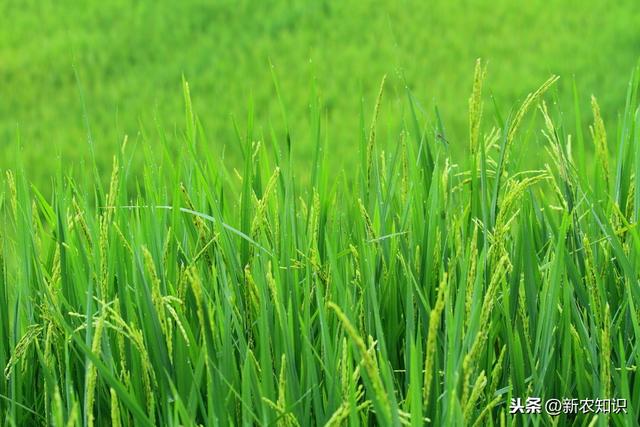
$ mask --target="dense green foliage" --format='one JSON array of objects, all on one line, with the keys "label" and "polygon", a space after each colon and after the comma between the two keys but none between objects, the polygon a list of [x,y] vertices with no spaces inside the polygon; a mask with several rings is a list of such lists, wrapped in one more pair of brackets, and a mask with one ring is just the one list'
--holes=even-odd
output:
[{"label": "dense green foliage", "polygon": [[[478,66],[468,107],[470,168],[463,169],[441,134],[439,118],[422,115],[408,94],[406,126],[396,134],[378,135],[376,121],[383,98],[383,85],[371,119],[360,121],[358,166],[337,176],[327,153],[322,107],[312,103],[308,143],[315,148],[308,186],[298,183],[286,132],[273,132],[267,139],[258,138],[250,122],[239,134],[244,160],[243,171],[229,170],[219,158],[208,156],[207,140],[193,113],[186,83],[186,128],[175,141],[168,135],[161,146],[142,146],[162,153],[149,157],[136,193],[130,193],[132,147],[127,143],[115,155],[109,188],[74,182],[60,166],[51,200],[29,185],[21,169],[6,174],[0,193],[0,208],[6,217],[0,238],[0,423],[7,425],[364,425],[419,425],[428,420],[432,425],[550,424],[549,416],[508,415],[508,403],[512,397],[628,398],[628,415],[599,416],[598,424],[636,425],[640,408],[640,381],[635,374],[640,350],[640,238],[637,228],[640,211],[640,125],[637,76],[632,78],[618,131],[607,135],[594,99],[592,119],[581,113],[574,133],[557,105],[549,109],[543,100],[556,79],[552,78],[507,117],[483,115],[483,69]],[[531,116],[542,118],[530,133],[547,156],[538,170],[520,170],[515,159]],[[559,425],[582,425],[593,417],[558,417]],[[595,163],[586,155],[592,145],[599,154]],[[592,136],[579,131],[592,121]]]},{"label": "dense green foliage", "polygon": [[598,93],[605,123],[613,126],[624,98],[625,81],[618,76],[632,68],[640,52],[637,29],[640,25],[640,5],[636,0],[488,1],[406,0],[394,2],[293,0],[282,2],[184,0],[171,2],[113,0],[108,2],[34,1],[0,1],[0,107],[0,168],[11,167],[15,159],[11,147],[19,132],[25,150],[27,173],[44,188],[57,167],[57,154],[77,170],[79,158],[88,162],[87,121],[96,147],[99,168],[106,172],[124,134],[128,134],[132,143],[145,136],[151,144],[157,141],[156,120],[166,134],[183,127],[180,83],[182,74],[192,83],[195,107],[206,126],[211,154],[219,154],[225,146],[228,160],[239,161],[231,115],[243,122],[252,103],[255,119],[268,135],[271,124],[279,131],[284,128],[271,81],[270,60],[280,81],[298,165],[304,171],[314,155],[306,137],[310,82],[315,79],[323,97],[330,131],[328,146],[347,166],[355,165],[358,122],[362,97],[373,103],[381,75],[389,74],[383,123],[395,124],[404,105],[404,78],[421,104],[429,112],[436,100],[450,140],[456,148],[464,146],[466,123],[463,112],[469,90],[468,68],[478,56],[487,59],[493,71],[486,87],[504,109],[512,105],[551,73],[562,76],[560,96],[566,106],[571,102],[571,80],[573,75],[582,94]]}]

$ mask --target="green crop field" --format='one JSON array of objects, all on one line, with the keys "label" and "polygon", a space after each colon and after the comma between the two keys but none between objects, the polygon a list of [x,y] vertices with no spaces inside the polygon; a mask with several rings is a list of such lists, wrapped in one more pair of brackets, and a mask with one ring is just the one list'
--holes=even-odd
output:
[{"label": "green crop field", "polygon": [[186,1],[173,4],[116,1],[108,3],[36,2],[0,3],[0,137],[0,426],[422,426],[544,426],[636,426],[640,421],[640,230],[640,5],[635,2],[563,1],[387,2],[383,5],[353,2]]},{"label": "green crop field", "polygon": [[107,181],[111,156],[127,133],[131,142],[146,140],[151,144],[184,128],[181,85],[182,75],[191,83],[194,106],[208,135],[209,154],[241,165],[232,118],[242,126],[252,108],[258,136],[285,129],[272,81],[272,67],[279,80],[297,162],[306,170],[313,159],[309,138],[309,104],[316,95],[321,97],[327,122],[328,146],[346,168],[354,164],[362,101],[373,103],[381,77],[388,74],[386,99],[381,116],[383,130],[399,131],[407,84],[422,107],[431,112],[437,103],[448,137],[456,147],[463,147],[466,136],[466,101],[471,88],[469,74],[477,57],[486,59],[492,71],[487,79],[487,91],[505,111],[515,106],[533,88],[552,73],[563,77],[557,88],[564,106],[572,104],[572,81],[574,76],[586,110],[590,94],[597,94],[605,122],[614,129],[625,97],[627,76],[640,55],[640,5],[634,0],[610,2],[599,0],[528,0],[523,6],[511,0],[370,2],[366,1],[212,1],[192,0],[159,4],[149,1],[85,2],[82,8],[67,0],[47,1],[0,2],[0,58],[0,169],[14,165],[16,140],[22,143],[28,175],[45,189],[61,158],[82,176],[80,161],[89,162],[88,129],[96,146],[98,164]]}]

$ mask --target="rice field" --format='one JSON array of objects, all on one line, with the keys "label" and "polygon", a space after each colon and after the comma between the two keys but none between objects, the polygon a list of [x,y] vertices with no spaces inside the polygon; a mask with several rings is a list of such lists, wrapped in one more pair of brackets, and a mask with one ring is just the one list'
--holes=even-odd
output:
[{"label": "rice field", "polygon": [[[51,197],[27,181],[22,164],[5,172],[0,189],[0,421],[1,425],[107,426],[271,425],[275,426],[446,425],[637,425],[640,411],[640,380],[637,376],[640,291],[640,161],[639,70],[633,72],[617,129],[605,128],[596,97],[591,99],[591,111],[579,111],[584,94],[574,91],[576,103],[553,103],[554,75],[535,89],[510,114],[500,115],[483,89],[486,67],[478,61],[468,105],[467,149],[452,151],[439,115],[422,112],[407,88],[402,129],[395,134],[379,132],[378,113],[386,98],[383,78],[377,99],[361,115],[357,166],[338,172],[327,144],[326,118],[319,97],[310,104],[306,142],[314,148],[308,180],[300,181],[289,130],[258,134],[250,117],[236,133],[244,164],[236,171],[209,150],[205,132],[193,108],[188,83],[183,83],[185,123],[176,145],[169,136],[158,143],[133,147],[126,137],[113,157],[109,184],[104,186],[95,162],[79,180],[60,164]],[[544,404],[551,399],[616,399],[616,411],[565,410],[553,416]],[[514,158],[528,138],[534,138],[544,160],[536,169],[522,169]],[[538,397],[544,402],[540,413],[518,413],[513,403]],[[133,172],[133,150],[147,152],[142,176]],[[576,123],[564,120],[564,112],[575,113]],[[281,102],[284,123],[288,106]]]}]

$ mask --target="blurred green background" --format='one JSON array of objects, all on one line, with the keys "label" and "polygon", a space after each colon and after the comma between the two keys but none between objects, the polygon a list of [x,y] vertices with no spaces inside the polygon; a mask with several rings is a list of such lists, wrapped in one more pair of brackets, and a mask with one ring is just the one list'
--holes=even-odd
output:
[{"label": "blurred green background", "polygon": [[329,156],[346,165],[355,159],[363,100],[368,121],[382,75],[389,74],[381,120],[391,124],[406,106],[402,80],[403,76],[417,99],[429,112],[437,102],[452,147],[466,147],[467,104],[475,59],[482,56],[489,64],[486,88],[506,110],[555,72],[562,77],[558,95],[571,108],[571,80],[574,74],[586,110],[590,93],[597,95],[607,123],[612,125],[623,106],[627,79],[640,54],[640,3],[636,0],[602,1],[598,0],[452,1],[222,1],[183,0],[179,2],[135,1],[84,2],[58,1],[4,1],[0,5],[0,168],[13,167],[16,136],[19,132],[28,172],[37,183],[45,184],[60,160],[69,166],[87,158],[89,153],[80,92],[81,87],[100,166],[109,166],[112,153],[127,133],[132,141],[144,134],[152,142],[157,139],[156,124],[173,134],[184,126],[182,75],[189,81],[195,109],[207,132],[212,157],[226,151],[231,162],[237,157],[237,144],[231,116],[244,126],[249,104],[253,104],[257,130],[282,129],[282,120],[268,62],[272,62],[280,84],[298,162],[303,167],[311,157],[308,110],[314,80],[326,111]]}]

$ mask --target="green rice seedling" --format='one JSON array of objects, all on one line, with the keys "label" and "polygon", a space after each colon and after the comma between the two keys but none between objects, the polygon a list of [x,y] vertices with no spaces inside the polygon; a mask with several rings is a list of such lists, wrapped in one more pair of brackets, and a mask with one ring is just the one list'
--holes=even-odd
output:
[{"label": "green rice seedling", "polygon": [[445,297],[447,294],[447,275],[445,274],[442,279],[439,287],[437,299],[434,307],[430,313],[428,339],[426,345],[426,352],[424,365],[425,369],[425,377],[423,391],[423,401],[425,406],[428,406],[433,376],[434,359],[436,350],[436,335],[438,332],[440,322],[440,318],[445,307],[446,302]]},{"label": "green rice seedling", "polygon": [[[640,414],[640,382],[636,376],[640,349],[640,234],[638,227],[638,73],[632,77],[618,132],[610,132],[593,101],[595,155],[586,146],[582,132],[563,119],[563,104],[544,102],[557,78],[548,79],[508,117],[484,107],[485,66],[478,60],[471,87],[468,143],[459,144],[446,130],[437,108],[431,116],[407,88],[407,111],[391,120],[381,93],[395,88],[394,77],[384,78],[372,106],[371,123],[362,115],[357,136],[362,161],[354,168],[338,173],[332,168],[323,108],[314,88],[310,111],[311,135],[299,131],[297,117],[288,115],[282,89],[273,76],[285,131],[275,125],[261,130],[249,112],[245,129],[235,123],[244,166],[234,171],[216,150],[195,113],[188,84],[183,82],[186,127],[178,134],[142,135],[137,148],[149,154],[141,176],[130,166],[137,147],[125,143],[115,156],[105,192],[100,183],[102,171],[94,165],[80,181],[61,167],[49,190],[30,186],[22,168],[2,173],[0,192],[0,425],[102,426],[201,425],[357,426],[362,425],[636,425]],[[529,399],[613,399],[625,408],[600,414],[593,411],[552,414],[541,405],[540,413],[520,413],[514,403]],[[518,152],[539,145],[541,163],[521,168]],[[298,156],[298,143],[315,147],[311,165]],[[575,89],[577,124],[587,123],[579,114],[580,96]],[[299,169],[309,169],[308,179],[300,178]]]},{"label": "green rice seedling", "polygon": [[610,173],[609,168],[609,154],[606,131],[602,117],[601,118],[600,108],[595,97],[592,96],[591,102],[594,120],[594,125],[590,129],[593,140],[596,147],[596,155],[602,171],[602,179],[605,184],[605,188],[608,187]]}]

